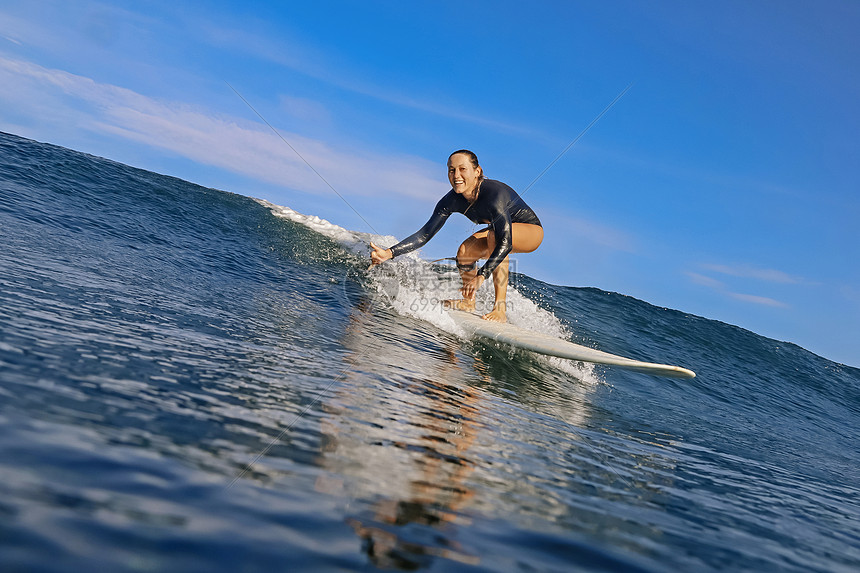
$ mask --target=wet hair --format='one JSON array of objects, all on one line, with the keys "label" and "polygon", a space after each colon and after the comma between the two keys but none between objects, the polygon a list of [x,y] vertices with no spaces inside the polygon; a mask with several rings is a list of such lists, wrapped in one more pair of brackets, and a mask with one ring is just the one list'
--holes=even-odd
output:
[{"label": "wet hair", "polygon": [[475,153],[469,150],[465,149],[460,149],[450,154],[448,159],[449,163],[451,159],[454,155],[463,154],[467,156],[475,169],[481,169],[481,174],[479,177],[479,181],[485,179],[485,177],[483,174],[483,170],[479,163],[478,159]]}]

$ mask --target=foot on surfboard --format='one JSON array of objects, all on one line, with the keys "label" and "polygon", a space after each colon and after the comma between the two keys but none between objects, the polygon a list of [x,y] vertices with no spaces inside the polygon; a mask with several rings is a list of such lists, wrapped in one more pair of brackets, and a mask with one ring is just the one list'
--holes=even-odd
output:
[{"label": "foot on surfboard", "polygon": [[494,304],[494,309],[490,312],[482,316],[483,319],[494,322],[506,322],[506,313],[505,302]]},{"label": "foot on surfboard", "polygon": [[470,300],[462,299],[450,299],[442,301],[444,308],[449,309],[459,310],[467,312],[473,312],[475,309],[475,302]]},{"label": "foot on surfboard", "polygon": [[[467,312],[474,312],[476,305],[474,301],[463,299],[450,299],[442,301],[444,308],[459,310]],[[504,302],[498,305],[494,305],[494,309],[489,313],[482,315],[482,319],[494,322],[506,323],[506,315]]]}]

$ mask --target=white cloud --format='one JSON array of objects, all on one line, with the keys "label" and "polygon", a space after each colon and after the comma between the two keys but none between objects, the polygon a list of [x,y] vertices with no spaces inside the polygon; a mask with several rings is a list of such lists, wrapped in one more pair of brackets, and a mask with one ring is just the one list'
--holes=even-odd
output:
[{"label": "white cloud", "polygon": [[[3,116],[22,116],[54,124],[59,129],[68,129],[71,124],[78,128],[119,137],[171,152],[194,161],[223,169],[258,180],[310,193],[330,194],[328,187],[305,163],[312,165],[331,186],[347,195],[383,196],[404,195],[426,200],[437,198],[445,181],[438,165],[418,157],[390,155],[340,148],[326,142],[279,130],[288,145],[266,125],[210,112],[182,102],[158,100],[121,87],[97,82],[92,79],[0,56],[0,91],[6,110],[0,112],[0,120],[11,125],[12,121]],[[294,147],[304,159],[297,156],[290,146]]]},{"label": "white cloud", "polygon": [[365,79],[356,78],[349,68],[334,62],[343,61],[346,56],[330,57],[313,46],[290,41],[282,36],[274,41],[263,34],[246,30],[257,30],[256,26],[247,26],[243,29],[220,26],[204,20],[195,22],[195,29],[203,35],[203,40],[212,45],[227,49],[231,53],[244,53],[261,60],[290,69],[345,91],[375,99],[382,102],[476,125],[486,129],[546,141],[548,135],[529,126],[520,125],[480,115],[456,108],[456,102],[443,103],[409,95],[394,85],[381,85]]},{"label": "white cloud", "polygon": [[774,307],[783,308],[787,308],[788,305],[780,301],[767,297],[745,294],[729,292],[727,294],[733,298],[754,304]]},{"label": "white cloud", "polygon": [[750,278],[763,281],[785,284],[799,284],[805,282],[802,278],[793,276],[780,270],[760,268],[748,265],[731,266],[727,265],[711,264],[705,264],[702,268],[721,274],[742,278]]},{"label": "white cloud", "polygon": [[722,282],[716,279],[697,273],[689,271],[685,273],[693,283],[703,286],[718,290],[722,290],[726,289],[726,285]]},{"label": "white cloud", "polygon": [[[733,292],[727,284],[713,277],[690,271],[684,274],[695,284],[709,288],[731,298],[747,303],[778,308],[788,308],[787,304],[775,299],[763,296]],[[751,278],[781,283],[794,281],[789,281],[789,275],[777,271],[747,267],[729,267],[721,265],[701,265],[702,268],[734,277]]]},{"label": "white cloud", "polygon": [[281,95],[279,99],[280,107],[284,112],[295,118],[311,123],[332,125],[332,116],[323,104],[314,100],[285,95]]}]

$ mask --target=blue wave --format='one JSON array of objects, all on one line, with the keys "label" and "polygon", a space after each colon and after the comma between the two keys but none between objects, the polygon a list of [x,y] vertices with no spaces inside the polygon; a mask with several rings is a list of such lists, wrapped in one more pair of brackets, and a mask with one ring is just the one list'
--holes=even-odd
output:
[{"label": "blue wave", "polygon": [[724,570],[832,571],[860,566],[857,547],[860,452],[854,435],[860,415],[860,370],[836,364],[798,347],[731,326],[600,289],[554,286],[520,274],[513,278],[516,296],[544,328],[601,350],[651,361],[681,364],[698,372],[695,380],[668,380],[610,368],[581,369],[479,340],[468,340],[403,308],[402,295],[428,288],[408,273],[418,270],[431,285],[452,276],[445,268],[410,258],[388,274],[367,270],[366,236],[270,204],[7,134],[0,134],[0,470],[0,569],[44,570],[157,568],[214,570],[339,567],[630,570]]}]

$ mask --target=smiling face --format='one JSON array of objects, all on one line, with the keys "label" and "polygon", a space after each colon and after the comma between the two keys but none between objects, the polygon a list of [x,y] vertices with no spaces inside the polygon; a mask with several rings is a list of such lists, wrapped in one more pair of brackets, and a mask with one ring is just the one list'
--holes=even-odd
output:
[{"label": "smiling face", "polygon": [[481,166],[475,167],[472,162],[470,157],[465,154],[458,153],[450,157],[448,163],[448,172],[449,180],[454,191],[459,194],[465,194],[466,197],[471,200],[473,194],[476,189],[482,173]]}]

